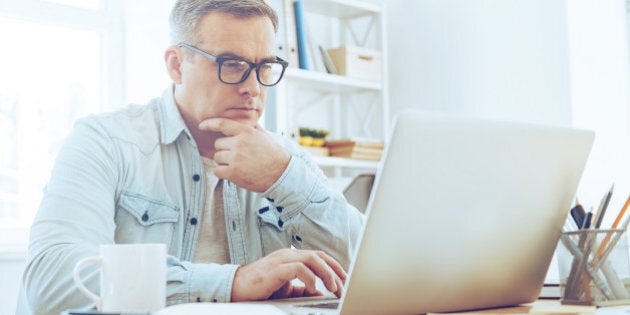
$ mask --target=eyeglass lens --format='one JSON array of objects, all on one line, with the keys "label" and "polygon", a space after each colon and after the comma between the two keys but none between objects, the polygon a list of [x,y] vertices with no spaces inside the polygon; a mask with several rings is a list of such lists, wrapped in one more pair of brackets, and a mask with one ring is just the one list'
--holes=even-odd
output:
[{"label": "eyeglass lens", "polygon": [[[227,83],[239,83],[245,80],[245,78],[251,70],[249,63],[239,60],[225,60],[222,64],[220,74],[220,79]],[[274,85],[280,80],[282,73],[283,67],[281,64],[273,62],[261,63],[257,70],[258,81],[264,85]]]}]

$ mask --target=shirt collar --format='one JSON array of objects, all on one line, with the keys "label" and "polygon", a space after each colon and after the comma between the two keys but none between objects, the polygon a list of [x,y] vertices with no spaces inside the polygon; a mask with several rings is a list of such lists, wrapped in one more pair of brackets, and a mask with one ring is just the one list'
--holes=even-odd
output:
[{"label": "shirt collar", "polygon": [[183,132],[189,140],[193,138],[187,128],[174,99],[174,85],[165,90],[162,96],[160,121],[161,129],[161,134],[162,144],[169,144],[174,142]]}]

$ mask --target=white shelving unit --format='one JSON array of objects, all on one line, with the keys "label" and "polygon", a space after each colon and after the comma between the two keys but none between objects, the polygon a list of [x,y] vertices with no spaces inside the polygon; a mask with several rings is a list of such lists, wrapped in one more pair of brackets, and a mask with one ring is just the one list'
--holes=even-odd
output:
[{"label": "white shelving unit", "polygon": [[[266,119],[269,128],[297,140],[299,127],[326,129],[330,131],[329,139],[338,139],[357,137],[385,140],[388,133],[389,118],[386,37],[384,4],[352,0],[302,0],[304,19],[311,47],[309,51],[312,70],[304,70],[293,67],[288,68],[281,83],[270,91],[268,114],[274,115],[271,119]],[[326,73],[320,61],[315,58],[322,58],[317,48],[319,44],[327,49],[346,45],[366,48],[380,52],[382,58],[381,81],[376,81]],[[353,176],[359,173],[374,173],[378,166],[378,161],[371,161],[330,157],[315,157],[315,161],[332,177],[342,177]]]}]

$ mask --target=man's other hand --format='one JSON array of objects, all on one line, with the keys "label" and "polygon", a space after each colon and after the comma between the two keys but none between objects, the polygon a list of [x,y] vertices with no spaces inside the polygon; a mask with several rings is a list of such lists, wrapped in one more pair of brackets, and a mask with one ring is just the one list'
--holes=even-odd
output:
[{"label": "man's other hand", "polygon": [[[280,249],[256,261],[238,268],[234,278],[231,298],[232,302],[259,300],[274,298],[301,297],[323,295],[316,287],[316,278],[320,278],[328,291],[333,293],[338,297],[342,297],[343,285],[347,275],[339,263],[331,257],[320,251],[288,249]],[[305,286],[294,286],[291,281],[298,278]]]}]

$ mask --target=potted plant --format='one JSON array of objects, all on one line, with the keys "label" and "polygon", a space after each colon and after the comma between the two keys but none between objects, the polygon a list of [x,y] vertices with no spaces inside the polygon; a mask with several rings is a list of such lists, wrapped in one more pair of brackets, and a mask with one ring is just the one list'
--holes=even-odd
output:
[{"label": "potted plant", "polygon": [[305,127],[300,127],[299,130],[299,136],[298,141],[300,145],[305,146],[311,146],[313,142],[313,138],[310,129]]},{"label": "potted plant", "polygon": [[328,130],[320,129],[316,130],[311,130],[311,135],[313,139],[312,144],[312,146],[320,147],[324,145],[326,137],[328,136],[329,132]]}]

